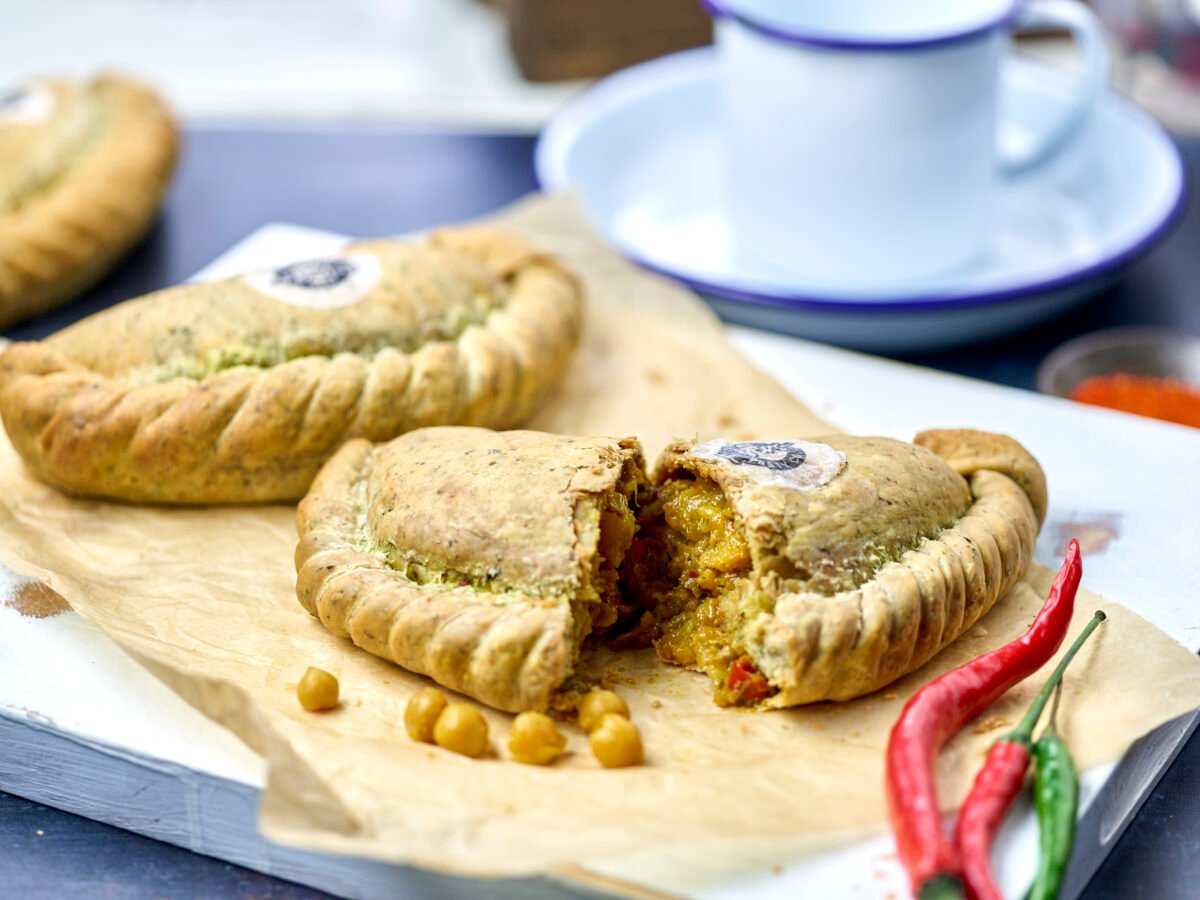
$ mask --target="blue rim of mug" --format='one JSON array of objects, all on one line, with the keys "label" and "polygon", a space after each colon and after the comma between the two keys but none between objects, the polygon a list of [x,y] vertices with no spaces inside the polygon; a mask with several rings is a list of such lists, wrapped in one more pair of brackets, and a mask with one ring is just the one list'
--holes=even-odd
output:
[{"label": "blue rim of mug", "polygon": [[864,50],[895,51],[916,50],[968,41],[986,34],[1006,24],[1015,18],[1024,0],[1010,0],[1009,5],[992,18],[957,31],[928,37],[891,39],[887,38],[853,38],[837,37],[832,34],[774,25],[735,9],[727,0],[700,0],[702,6],[713,19],[728,19],[762,35],[779,41],[835,50]]},{"label": "blue rim of mug", "polygon": [[[1141,119],[1143,126],[1156,132],[1170,152],[1177,184],[1170,207],[1147,231],[1114,252],[1083,267],[1016,286],[960,292],[913,294],[893,298],[861,295],[834,296],[738,286],[709,281],[650,260],[623,243],[604,236],[627,260],[646,270],[668,278],[702,294],[756,306],[835,313],[866,312],[878,314],[924,312],[974,308],[1012,302],[1033,301],[1046,292],[1073,287],[1113,273],[1140,256],[1164,239],[1179,222],[1194,189],[1179,147],[1160,124],[1141,109],[1127,102],[1127,111]],[[571,186],[564,173],[554,173],[547,155],[547,139],[554,124],[576,110],[585,108],[599,96],[603,96],[616,86],[653,69],[685,59],[701,59],[712,54],[713,47],[701,47],[670,54],[632,66],[595,81],[569,100],[539,134],[534,150],[534,179],[540,192],[564,191]]]}]

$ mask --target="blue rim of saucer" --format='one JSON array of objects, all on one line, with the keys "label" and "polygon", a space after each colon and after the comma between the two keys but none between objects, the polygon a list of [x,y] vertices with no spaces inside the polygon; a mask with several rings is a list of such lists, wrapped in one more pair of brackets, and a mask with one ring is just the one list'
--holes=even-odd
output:
[{"label": "blue rim of saucer", "polygon": [[737,22],[743,26],[764,36],[785,42],[835,50],[910,51],[965,42],[979,37],[1010,22],[1017,14],[1024,0],[1011,0],[1007,7],[991,18],[958,31],[926,37],[899,39],[877,38],[844,38],[825,33],[797,28],[781,27],[734,9],[728,0],[700,0],[702,8],[714,19],[724,18]]},{"label": "blue rim of saucer", "polygon": [[[1130,102],[1113,94],[1112,98],[1124,105],[1126,114],[1138,118],[1142,127],[1155,132],[1170,152],[1179,187],[1170,209],[1150,231],[1109,257],[1059,275],[1013,287],[969,293],[935,293],[891,299],[869,296],[840,295],[835,298],[813,294],[776,292],[736,287],[691,276],[650,261],[636,251],[603,235],[626,258],[640,267],[680,283],[699,293],[752,305],[843,314],[849,312],[900,313],[941,311],[1039,299],[1045,293],[1081,284],[1111,274],[1145,253],[1167,236],[1180,219],[1192,190],[1190,177],[1177,144],[1156,120]],[[550,185],[545,154],[547,134],[554,122],[584,106],[614,82],[625,80],[664,62],[712,52],[710,46],[670,54],[622,69],[589,85],[565,103],[551,122],[539,135],[534,150],[534,175],[538,189],[544,193],[570,188],[570,183]]]}]

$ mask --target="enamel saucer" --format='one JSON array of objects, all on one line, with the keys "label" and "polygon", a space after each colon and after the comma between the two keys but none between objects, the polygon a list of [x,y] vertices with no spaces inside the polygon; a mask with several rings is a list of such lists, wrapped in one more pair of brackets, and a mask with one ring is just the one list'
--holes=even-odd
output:
[{"label": "enamel saucer", "polygon": [[[541,133],[534,164],[543,190],[573,192],[597,230],[634,262],[688,285],[706,298],[721,316],[731,321],[878,352],[905,352],[959,345],[1009,333],[1065,311],[1110,284],[1124,267],[1167,233],[1184,203],[1185,172],[1176,146],[1154,120],[1115,94],[1102,96],[1072,144],[1037,171],[1004,182],[988,249],[978,260],[958,270],[872,292],[813,282],[798,273],[777,269],[735,248],[722,198],[715,55],[709,47],[658,58],[603,79],[571,101]],[[1041,64],[1013,57],[1004,64],[1002,91],[1004,142],[1022,142],[1072,100],[1073,78]]]}]

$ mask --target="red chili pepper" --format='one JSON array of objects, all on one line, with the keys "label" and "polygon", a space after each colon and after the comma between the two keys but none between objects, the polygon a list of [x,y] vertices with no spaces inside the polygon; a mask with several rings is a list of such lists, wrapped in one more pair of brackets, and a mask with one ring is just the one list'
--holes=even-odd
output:
[{"label": "red chili pepper", "polygon": [[972,900],[1004,900],[995,882],[990,863],[990,847],[1007,811],[1022,787],[1030,759],[1033,730],[1047,702],[1060,682],[1067,667],[1082,645],[1105,617],[1103,612],[1098,611],[1067,652],[1037,696],[1018,726],[993,745],[960,811],[955,832],[955,845],[961,860],[961,872],[967,895]]},{"label": "red chili pepper", "polygon": [[755,667],[752,661],[742,657],[734,663],[727,679],[727,687],[738,694],[738,702],[754,703],[770,695],[771,691],[768,681]]},{"label": "red chili pepper", "polygon": [[1060,647],[1071,620],[1082,568],[1078,543],[1073,540],[1044,605],[1027,632],[1014,641],[940,676],[916,693],[905,706],[891,732],[886,757],[886,790],[889,812],[900,859],[910,875],[913,893],[922,899],[961,895],[959,853],[943,832],[933,771],[934,758],[944,742],[1014,685],[1040,669]]}]

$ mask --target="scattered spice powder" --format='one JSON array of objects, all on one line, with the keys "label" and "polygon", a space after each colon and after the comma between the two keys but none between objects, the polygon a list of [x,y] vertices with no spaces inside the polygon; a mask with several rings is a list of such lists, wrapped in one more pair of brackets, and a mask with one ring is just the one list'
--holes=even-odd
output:
[{"label": "scattered spice powder", "polygon": [[1094,376],[1084,380],[1071,391],[1070,396],[1075,401],[1200,428],[1200,388],[1176,379],[1115,373],[1111,375]]}]

